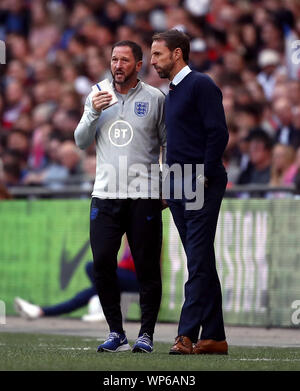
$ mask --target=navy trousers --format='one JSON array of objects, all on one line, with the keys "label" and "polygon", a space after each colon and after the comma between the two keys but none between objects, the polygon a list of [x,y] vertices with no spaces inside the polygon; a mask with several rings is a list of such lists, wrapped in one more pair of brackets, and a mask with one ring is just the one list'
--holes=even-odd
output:
[{"label": "navy trousers", "polygon": [[[86,265],[86,272],[90,280],[92,285],[90,287],[79,292],[73,297],[65,302],[59,303],[55,305],[46,307],[42,307],[45,316],[56,316],[72,312],[88,304],[89,300],[95,295],[97,294],[93,272],[93,262],[87,262]],[[139,286],[137,280],[136,275],[133,271],[122,268],[118,268],[117,273],[118,281],[121,292],[139,292]]]},{"label": "navy trousers", "polygon": [[208,187],[204,189],[204,203],[202,208],[198,210],[186,210],[185,207],[186,200],[168,200],[168,204],[187,256],[188,279],[185,285],[185,300],[181,312],[178,330],[178,335],[188,336],[194,343],[198,340],[201,326],[202,327],[200,339],[204,339],[225,340],[225,335],[222,308],[222,299],[221,288],[216,268],[214,245],[214,241],[219,211],[224,194],[227,182],[227,174],[224,172],[218,176],[209,180]]}]

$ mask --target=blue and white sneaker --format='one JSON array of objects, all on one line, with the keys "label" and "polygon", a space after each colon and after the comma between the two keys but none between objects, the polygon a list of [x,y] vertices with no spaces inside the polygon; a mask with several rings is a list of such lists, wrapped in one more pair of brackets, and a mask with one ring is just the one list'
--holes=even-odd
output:
[{"label": "blue and white sneaker", "polygon": [[127,351],[131,349],[131,348],[125,335],[126,334],[120,334],[116,332],[111,332],[108,337],[105,341],[105,342],[98,346],[97,352],[118,352]]},{"label": "blue and white sneaker", "polygon": [[132,349],[132,352],[135,353],[139,352],[144,353],[151,353],[153,350],[153,343],[150,337],[147,333],[144,333],[144,334],[138,337]]}]

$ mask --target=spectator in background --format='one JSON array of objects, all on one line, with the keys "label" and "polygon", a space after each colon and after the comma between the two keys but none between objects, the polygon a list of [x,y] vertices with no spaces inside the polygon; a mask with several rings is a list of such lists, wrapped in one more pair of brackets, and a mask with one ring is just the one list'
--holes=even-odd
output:
[{"label": "spectator in background", "polygon": [[59,149],[59,158],[63,167],[67,168],[68,172],[68,178],[67,178],[71,183],[72,179],[72,178],[77,179],[75,178],[83,174],[82,163],[82,158],[81,160],[82,155],[80,150],[76,147],[74,142],[68,141],[64,141],[61,145]]},{"label": "spectator in background", "polygon": [[87,74],[89,77],[93,84],[97,83],[98,81],[108,77],[107,64],[105,60],[102,55],[96,56],[97,55],[88,57],[86,66],[87,70]]},{"label": "spectator in background", "polygon": [[108,2],[104,3],[104,8],[103,13],[100,14],[98,18],[99,22],[99,24],[104,26],[108,28],[113,33],[115,33],[117,29],[120,25],[124,24],[126,15],[126,13],[123,7],[122,6],[118,1],[113,0]]},{"label": "spectator in background", "polygon": [[50,106],[55,108],[55,110],[58,108],[60,97],[64,88],[68,88],[69,86],[66,82],[61,79],[60,76],[55,74],[54,76],[49,78],[46,83],[47,89],[47,94],[49,102],[52,105]]},{"label": "spectator in background", "polygon": [[0,12],[0,16],[1,24],[3,25],[5,34],[17,33],[27,37],[30,29],[30,11],[27,6],[25,0],[17,0],[13,1],[6,1],[6,8],[1,6]]},{"label": "spectator in background", "polygon": [[28,158],[29,150],[30,143],[26,133],[23,132],[19,130],[15,129],[10,132],[9,133],[7,137],[7,143],[6,145],[9,150],[11,150],[19,152],[23,156],[25,160]]},{"label": "spectator in background", "polygon": [[292,106],[296,106],[299,105],[300,99],[300,82],[297,80],[291,80],[287,82],[288,95]]},{"label": "spectator in background", "polygon": [[71,87],[66,87],[62,89],[62,91],[61,95],[59,99],[59,104],[60,108],[64,110],[68,113],[70,117],[75,116],[77,111],[79,117],[81,110],[81,104],[80,95]]},{"label": "spectator in background", "polygon": [[21,180],[20,182],[21,177],[21,173],[20,164],[17,162],[13,162],[11,163],[4,163],[3,166],[3,182],[4,186],[8,188],[21,185]]},{"label": "spectator in background", "polygon": [[52,125],[46,122],[37,127],[34,131],[32,138],[31,150],[30,152],[28,166],[29,164],[29,168],[37,172],[41,170],[45,167],[47,163],[46,152],[46,144],[49,137],[53,129]]},{"label": "spectator in background", "polygon": [[294,128],[292,113],[291,104],[289,99],[283,97],[278,99],[274,102],[273,107],[274,113],[279,121],[279,125],[276,132],[275,137],[275,141],[282,144],[289,145],[296,149],[300,146],[300,132]]},{"label": "spectator in background", "polygon": [[251,103],[251,104],[240,105],[236,104],[236,99],[235,101],[235,110],[234,114],[235,122],[238,127],[240,133],[245,137],[247,136],[250,130],[260,125],[261,116],[261,109],[256,105]]},{"label": "spectator in background", "polygon": [[32,125],[33,129],[32,136],[32,142],[34,141],[35,133],[36,128],[37,128],[42,125],[46,124],[50,124],[51,119],[55,112],[55,108],[53,106],[49,105],[49,101],[48,103],[38,105],[33,109],[32,114]]},{"label": "spectator in background", "polygon": [[28,139],[31,140],[33,127],[32,118],[31,112],[23,113],[19,116],[14,125],[14,127],[22,132],[27,135]]},{"label": "spectator in background", "polygon": [[295,149],[290,146],[281,144],[277,144],[273,147],[272,156],[271,172],[270,185],[273,186],[283,186],[288,185],[292,183],[295,175],[295,166],[293,165],[295,158]]},{"label": "spectator in background", "polygon": [[20,85],[24,86],[29,84],[29,70],[28,70],[23,62],[19,60],[13,60],[8,64],[7,69],[7,76],[5,82],[5,84],[10,82],[11,81],[15,81],[19,83],[20,83]]},{"label": "spectator in background", "polygon": [[83,161],[83,172],[86,179],[84,183],[83,182],[82,187],[86,187],[87,189],[91,189],[91,187],[95,180],[96,168],[96,158],[95,153],[88,153]]},{"label": "spectator in background", "polygon": [[87,39],[82,35],[77,34],[72,37],[69,42],[68,47],[68,51],[72,58],[73,58],[73,63],[77,65],[75,66],[80,66],[84,64],[85,60],[85,51],[87,43]]},{"label": "spectator in background", "polygon": [[190,68],[199,72],[205,72],[209,70],[211,66],[211,62],[208,57],[207,48],[207,46],[205,40],[200,38],[196,38],[191,41],[190,46]]},{"label": "spectator in background", "polygon": [[6,187],[17,186],[21,186],[23,178],[26,176],[28,170],[27,163],[27,156],[20,151],[16,149],[8,149],[6,146],[5,151],[1,152],[0,163],[3,169],[3,183]]},{"label": "spectator in background", "polygon": [[259,83],[262,87],[265,95],[268,100],[272,99],[274,89],[277,79],[278,72],[280,61],[280,57],[279,53],[274,50],[270,49],[265,49],[259,53],[258,64],[261,70],[259,74],[257,75],[257,79]]},{"label": "spectator in background", "polygon": [[48,82],[51,78],[55,76],[56,71],[54,67],[51,63],[47,61],[43,58],[39,59],[40,58],[36,59],[32,65],[32,76],[35,83],[44,82]]},{"label": "spectator in background", "polygon": [[62,78],[66,84],[73,88],[79,95],[79,96],[83,96],[85,97],[90,92],[92,85],[91,81],[85,76],[81,75],[82,71],[80,71],[80,67],[77,67],[75,64],[69,63],[65,65],[64,65],[62,69]]},{"label": "spectator in background", "polygon": [[223,55],[225,71],[227,75],[227,79],[229,77],[237,83],[241,83],[241,76],[242,72],[245,68],[245,65],[244,60],[242,55],[237,52],[229,51]]},{"label": "spectator in background", "polygon": [[70,15],[66,22],[67,26],[65,28],[61,36],[60,45],[63,50],[67,49],[71,38],[79,31],[82,25],[92,18],[92,9],[87,3],[83,2],[76,2],[73,7]]},{"label": "spectator in background", "polygon": [[54,23],[50,21],[50,17],[49,12],[47,9],[47,4],[42,1],[36,1],[32,2],[31,9],[31,17],[30,19],[31,25],[28,39],[30,51],[31,51],[36,59],[43,59],[50,55],[50,52],[55,46],[58,42],[60,33],[58,27]]},{"label": "spectator in background", "polygon": [[15,59],[27,65],[25,66],[30,66],[32,61],[32,59],[28,46],[28,42],[24,36],[17,34],[9,34],[6,39],[7,45],[7,49],[11,59]]},{"label": "spectator in background", "polygon": [[61,107],[59,107],[57,111],[54,114],[52,118],[52,123],[54,127],[54,132],[59,135],[64,141],[68,141],[66,140],[73,141],[74,139],[74,135],[73,137],[74,130],[79,121],[80,117],[80,113],[76,110],[65,110]]},{"label": "spectator in background", "polygon": [[45,146],[45,150],[46,156],[44,154],[44,167],[37,170],[33,169],[28,172],[23,181],[24,185],[35,185],[46,186],[52,189],[62,188],[66,179],[68,175],[68,172],[66,168],[62,166],[59,156],[59,151],[61,144],[61,140],[54,138],[49,138]]},{"label": "spectator in background", "polygon": [[292,122],[295,129],[298,134],[300,134],[300,103],[299,105],[300,100],[299,100],[297,105],[295,105],[292,109]]},{"label": "spectator in background", "polygon": [[258,54],[259,49],[261,45],[260,39],[259,30],[253,19],[253,16],[247,15],[240,19],[240,32],[239,32],[243,45],[243,49],[244,53],[243,57],[248,66],[251,66],[252,70],[256,65],[256,61]]},{"label": "spectator in background", "polygon": [[248,165],[246,169],[242,171],[237,181],[238,184],[268,184],[270,180],[271,170],[272,142],[270,136],[263,130],[259,128],[254,128],[249,134],[246,138],[246,140],[249,144],[248,148],[249,154],[249,161]]},{"label": "spectator in background", "polygon": [[272,1],[268,3],[270,4],[266,4],[267,14],[266,20],[262,23],[261,28],[261,39],[263,47],[268,49],[272,49],[279,52],[282,52],[284,47],[284,43],[283,26],[281,22],[278,17],[278,10],[280,16],[280,10],[268,8],[272,2],[275,7],[280,3],[277,1]]},{"label": "spectator in background", "polygon": [[24,93],[22,85],[17,81],[12,81],[7,84],[5,91],[5,102],[6,106],[4,109],[2,121],[2,127],[8,130],[12,128],[14,124],[22,113],[27,111],[31,109],[31,103],[30,99],[28,95]]},{"label": "spectator in background", "polygon": [[46,82],[40,82],[36,84],[35,84],[32,90],[34,101],[37,104],[35,105],[44,104],[49,106],[52,105],[52,101],[50,104],[49,99],[47,84]]}]

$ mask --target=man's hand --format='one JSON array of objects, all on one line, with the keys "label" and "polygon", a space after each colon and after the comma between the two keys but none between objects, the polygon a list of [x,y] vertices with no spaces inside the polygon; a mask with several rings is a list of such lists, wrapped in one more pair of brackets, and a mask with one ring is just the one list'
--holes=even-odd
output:
[{"label": "man's hand", "polygon": [[197,178],[197,180],[201,183],[203,183],[205,188],[208,188],[208,178],[204,176],[204,178],[202,174],[200,174]]},{"label": "man's hand", "polygon": [[204,187],[207,188],[208,188],[208,178],[207,177],[203,177],[205,178],[204,181]]},{"label": "man's hand", "polygon": [[93,95],[92,100],[92,105],[95,110],[99,112],[101,112],[103,108],[105,108],[109,103],[112,99],[112,95],[110,94],[106,91],[100,91]]}]

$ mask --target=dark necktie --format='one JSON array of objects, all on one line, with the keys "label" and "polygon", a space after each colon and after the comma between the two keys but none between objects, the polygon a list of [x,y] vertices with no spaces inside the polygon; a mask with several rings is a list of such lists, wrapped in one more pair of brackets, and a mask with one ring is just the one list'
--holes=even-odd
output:
[{"label": "dark necktie", "polygon": [[174,90],[176,86],[174,86],[176,85],[171,82],[169,85],[169,89],[172,90]]}]

